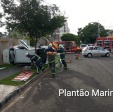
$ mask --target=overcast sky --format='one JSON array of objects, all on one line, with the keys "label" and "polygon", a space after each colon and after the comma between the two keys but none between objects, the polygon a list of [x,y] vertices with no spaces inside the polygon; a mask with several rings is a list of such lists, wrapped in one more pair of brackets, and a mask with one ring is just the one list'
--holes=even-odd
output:
[{"label": "overcast sky", "polygon": [[65,10],[66,15],[68,18],[68,23],[70,30],[71,33],[76,34],[77,34],[78,28],[82,28],[88,24],[88,23],[92,22],[96,22],[100,21],[98,22],[103,25],[106,29],[109,28],[109,29],[113,29],[113,2],[112,2],[113,0],[46,0],[44,1],[50,4],[55,4],[59,7],[60,7],[61,12],[64,12]]},{"label": "overcast sky", "polygon": [[88,23],[93,22],[98,22],[106,28],[113,29],[113,0],[46,0],[46,2],[51,4],[55,4],[61,8],[59,9],[63,12],[64,11],[66,12],[66,16],[68,16],[68,22],[70,30],[70,32],[76,34],[78,30],[78,28],[79,28],[83,27],[82,28],[88,24]]}]

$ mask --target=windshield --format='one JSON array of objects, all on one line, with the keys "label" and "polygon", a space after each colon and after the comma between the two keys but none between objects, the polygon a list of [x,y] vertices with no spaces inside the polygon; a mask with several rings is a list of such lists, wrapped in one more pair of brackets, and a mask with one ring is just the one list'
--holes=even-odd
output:
[{"label": "windshield", "polygon": [[86,44],[82,44],[84,45],[81,45],[81,47],[86,47]]}]

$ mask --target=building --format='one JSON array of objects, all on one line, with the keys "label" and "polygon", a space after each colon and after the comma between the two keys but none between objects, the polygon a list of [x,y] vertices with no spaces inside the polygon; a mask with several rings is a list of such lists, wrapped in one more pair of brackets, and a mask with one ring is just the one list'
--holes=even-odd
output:
[{"label": "building", "polygon": [[113,30],[111,30],[107,32],[108,36],[113,36]]},{"label": "building", "polygon": [[54,35],[54,41],[61,41],[61,36],[66,33],[70,33],[70,28],[69,30],[68,24],[69,23],[65,22],[64,26],[63,26],[60,28],[59,28],[55,31],[53,37]]}]

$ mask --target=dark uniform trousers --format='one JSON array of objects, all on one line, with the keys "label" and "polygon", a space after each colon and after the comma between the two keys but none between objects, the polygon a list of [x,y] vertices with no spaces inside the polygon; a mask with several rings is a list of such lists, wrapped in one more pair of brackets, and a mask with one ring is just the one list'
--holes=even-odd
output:
[{"label": "dark uniform trousers", "polygon": [[67,64],[65,60],[65,52],[63,48],[61,48],[56,52],[60,53],[60,57],[63,65],[66,70],[67,68]]},{"label": "dark uniform trousers", "polygon": [[55,74],[55,55],[48,55],[48,59],[49,67],[52,72],[52,76],[56,75]]},{"label": "dark uniform trousers", "polygon": [[42,68],[42,64],[41,57],[35,54],[36,55],[28,55],[28,58],[30,58],[31,62],[36,64],[36,65],[37,72],[38,74],[41,69],[43,72],[44,68],[43,66]]}]

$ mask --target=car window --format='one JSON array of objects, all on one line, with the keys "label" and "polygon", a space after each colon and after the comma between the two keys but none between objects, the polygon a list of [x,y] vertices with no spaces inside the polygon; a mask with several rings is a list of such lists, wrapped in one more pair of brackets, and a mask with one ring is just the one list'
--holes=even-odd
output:
[{"label": "car window", "polygon": [[97,50],[97,47],[94,47],[94,50]]},{"label": "car window", "polygon": [[79,46],[83,47],[87,47],[86,46],[85,44],[83,44]]},{"label": "car window", "polygon": [[103,48],[102,47],[98,47],[97,50],[102,50]]},{"label": "car window", "polygon": [[93,47],[89,47],[89,50],[93,50]]}]

